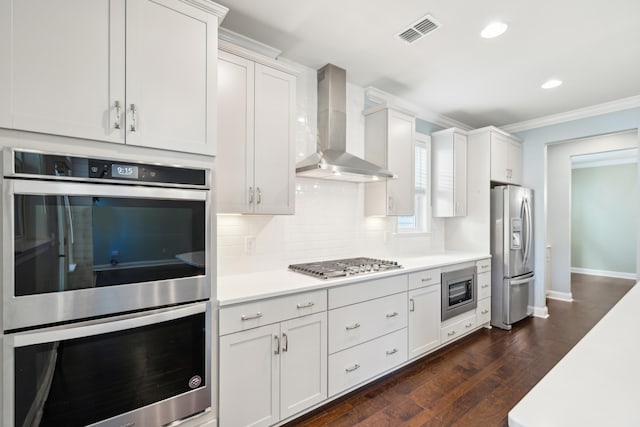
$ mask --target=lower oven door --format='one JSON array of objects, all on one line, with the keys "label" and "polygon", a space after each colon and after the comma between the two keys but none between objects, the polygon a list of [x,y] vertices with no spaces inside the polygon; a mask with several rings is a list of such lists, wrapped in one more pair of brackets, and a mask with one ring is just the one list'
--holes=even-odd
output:
[{"label": "lower oven door", "polygon": [[3,339],[3,426],[83,426],[87,425],[108,426],[160,426],[202,411],[211,406],[210,363],[211,302],[198,303],[83,323],[5,335]]},{"label": "lower oven door", "polygon": [[75,182],[53,182],[17,179],[5,179],[3,183],[4,203],[2,211],[3,235],[2,277],[3,295],[3,327],[5,331],[70,321],[82,320],[93,317],[208,299],[210,294],[211,203],[209,190],[94,184]]}]

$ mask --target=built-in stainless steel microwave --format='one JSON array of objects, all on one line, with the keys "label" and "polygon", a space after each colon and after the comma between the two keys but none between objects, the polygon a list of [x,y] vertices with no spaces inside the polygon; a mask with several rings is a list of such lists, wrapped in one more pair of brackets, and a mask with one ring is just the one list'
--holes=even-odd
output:
[{"label": "built-in stainless steel microwave", "polygon": [[476,267],[473,266],[465,268],[459,269],[442,273],[441,278],[442,293],[441,318],[443,321],[476,308],[477,304]]}]

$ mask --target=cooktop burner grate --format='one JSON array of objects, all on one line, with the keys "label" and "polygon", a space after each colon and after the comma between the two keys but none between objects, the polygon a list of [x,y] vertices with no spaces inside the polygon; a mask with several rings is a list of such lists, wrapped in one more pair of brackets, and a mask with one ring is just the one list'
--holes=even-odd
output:
[{"label": "cooktop burner grate", "polygon": [[380,272],[388,270],[403,268],[397,262],[393,261],[362,257],[352,258],[326,261],[289,265],[289,270],[305,274],[322,279],[327,279],[362,274]]}]

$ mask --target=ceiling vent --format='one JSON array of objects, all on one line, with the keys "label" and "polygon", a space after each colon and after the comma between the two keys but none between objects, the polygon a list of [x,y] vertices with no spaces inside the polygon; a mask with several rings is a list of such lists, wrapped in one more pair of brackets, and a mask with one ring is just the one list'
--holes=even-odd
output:
[{"label": "ceiling vent", "polygon": [[398,38],[409,44],[413,43],[442,26],[432,15],[425,15],[397,34]]}]

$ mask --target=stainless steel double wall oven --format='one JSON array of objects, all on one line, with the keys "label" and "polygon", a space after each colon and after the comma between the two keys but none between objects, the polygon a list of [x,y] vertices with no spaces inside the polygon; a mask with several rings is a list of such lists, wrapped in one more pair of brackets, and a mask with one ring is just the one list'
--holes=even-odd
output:
[{"label": "stainless steel double wall oven", "polygon": [[44,425],[81,426],[163,425],[211,407],[211,255],[212,199],[210,170],[46,153],[6,148],[3,153],[2,203],[2,232],[3,426]]}]

